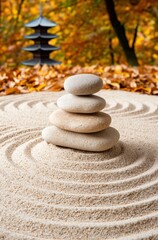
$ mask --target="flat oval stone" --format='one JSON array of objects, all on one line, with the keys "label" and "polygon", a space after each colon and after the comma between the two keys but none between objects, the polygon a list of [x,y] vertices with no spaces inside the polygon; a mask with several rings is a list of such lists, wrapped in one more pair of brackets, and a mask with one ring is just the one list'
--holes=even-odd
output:
[{"label": "flat oval stone", "polygon": [[77,96],[70,94],[65,94],[57,100],[57,103],[58,107],[68,112],[79,113],[93,113],[98,112],[104,108],[106,104],[105,100],[102,98],[94,95],[82,96]]},{"label": "flat oval stone", "polygon": [[64,83],[64,87],[66,91],[74,95],[89,95],[97,92],[102,88],[103,84],[103,83],[102,79],[97,76],[93,74],[77,74],[72,76],[71,76],[66,79]]},{"label": "flat oval stone", "polygon": [[110,125],[111,121],[111,117],[107,114],[102,112],[90,114],[84,114],[70,113],[60,109],[58,109],[51,114],[49,118],[50,122],[57,127],[58,127],[65,130],[81,133],[85,133],[96,132],[100,131],[106,128]]},{"label": "flat oval stone", "polygon": [[98,152],[107,150],[113,147],[118,141],[120,136],[118,131],[112,127],[108,127],[108,128],[102,131],[95,133],[79,133],[71,132],[64,130],[61,129],[54,126],[49,126],[42,131],[42,138],[49,143],[60,146],[77,149],[81,150],[88,151]]}]

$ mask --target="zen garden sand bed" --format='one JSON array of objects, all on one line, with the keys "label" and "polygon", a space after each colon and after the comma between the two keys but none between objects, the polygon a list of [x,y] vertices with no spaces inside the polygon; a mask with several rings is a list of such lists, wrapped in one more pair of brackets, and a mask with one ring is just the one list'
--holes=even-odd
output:
[{"label": "zen garden sand bed", "polygon": [[58,97],[64,94],[64,91],[56,93],[49,92],[35,93],[23,95],[5,96],[0,98],[0,181],[1,189],[0,220],[0,239],[15,240],[47,240],[68,240],[72,239],[93,240],[123,240],[158,239],[158,101],[157,97],[119,91],[108,91],[102,90],[98,95],[106,99],[107,104],[103,111],[111,115],[112,119],[111,126],[117,129],[120,134],[120,139],[116,146],[107,151],[98,153],[87,152],[54,146],[43,141],[41,137],[41,130],[49,125],[49,115],[57,108],[55,103]]}]

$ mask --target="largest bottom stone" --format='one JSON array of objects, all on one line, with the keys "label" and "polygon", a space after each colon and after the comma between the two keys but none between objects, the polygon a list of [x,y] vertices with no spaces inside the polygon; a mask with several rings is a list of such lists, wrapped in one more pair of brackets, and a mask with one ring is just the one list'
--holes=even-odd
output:
[{"label": "largest bottom stone", "polygon": [[81,150],[90,151],[94,151],[98,152],[107,150],[113,147],[118,141],[120,136],[118,131],[114,128],[110,127],[102,131],[94,133],[77,133],[64,130],[54,126],[49,126],[42,131],[42,138],[49,143],[60,146],[72,148]]}]

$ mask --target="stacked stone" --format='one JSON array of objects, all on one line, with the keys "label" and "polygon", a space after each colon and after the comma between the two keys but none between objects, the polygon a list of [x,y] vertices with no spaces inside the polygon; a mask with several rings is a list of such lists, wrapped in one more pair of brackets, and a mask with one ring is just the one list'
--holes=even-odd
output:
[{"label": "stacked stone", "polygon": [[43,130],[42,135],[43,139],[52,144],[65,147],[88,151],[104,151],[111,148],[116,144],[119,139],[119,134],[117,130],[109,126],[111,122],[111,116],[101,111],[105,107],[106,103],[104,99],[100,97],[93,94],[99,91],[102,87],[103,83],[101,79],[97,76],[92,74],[80,74],[69,77],[65,80],[64,87],[68,94],[64,95],[57,100],[57,106],[60,108],[51,114],[49,118],[50,122],[53,126],[49,126]]}]

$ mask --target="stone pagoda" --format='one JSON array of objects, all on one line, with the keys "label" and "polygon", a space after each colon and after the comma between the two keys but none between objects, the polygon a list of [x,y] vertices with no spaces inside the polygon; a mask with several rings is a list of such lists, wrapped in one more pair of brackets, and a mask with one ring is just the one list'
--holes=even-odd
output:
[{"label": "stone pagoda", "polygon": [[62,63],[60,62],[49,58],[49,54],[53,51],[60,49],[60,48],[49,44],[48,42],[52,39],[59,37],[55,34],[51,34],[47,32],[49,28],[51,28],[56,26],[58,25],[54,22],[48,20],[42,16],[42,10],[40,14],[40,16],[36,19],[24,25],[27,27],[32,28],[34,29],[34,33],[26,36],[24,36],[24,38],[35,41],[34,42],[34,44],[23,48],[23,50],[31,52],[33,54],[33,58],[30,60],[23,61],[22,64],[29,66],[33,66],[37,64],[43,65],[45,64],[50,65],[54,65]]}]

